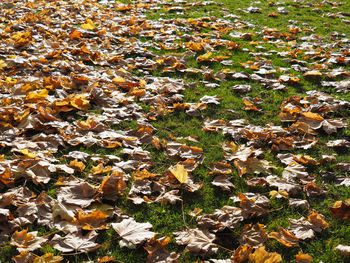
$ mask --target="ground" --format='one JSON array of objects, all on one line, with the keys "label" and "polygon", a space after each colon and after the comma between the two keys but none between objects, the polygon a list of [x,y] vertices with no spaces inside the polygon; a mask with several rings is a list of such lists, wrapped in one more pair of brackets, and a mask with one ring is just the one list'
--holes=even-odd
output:
[{"label": "ground", "polygon": [[347,262],[350,254],[349,126],[350,2],[328,1],[140,1],[58,1],[7,2],[1,4],[0,29],[0,161],[0,262],[275,262]]}]

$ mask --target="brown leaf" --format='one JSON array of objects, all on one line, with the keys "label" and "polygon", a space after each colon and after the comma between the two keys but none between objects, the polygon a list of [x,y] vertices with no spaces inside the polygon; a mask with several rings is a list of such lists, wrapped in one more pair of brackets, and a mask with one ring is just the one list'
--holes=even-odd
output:
[{"label": "brown leaf", "polygon": [[342,255],[347,256],[349,257],[350,255],[350,246],[344,245],[339,244],[338,246],[334,248],[335,251],[339,251]]},{"label": "brown leaf", "polygon": [[94,187],[89,184],[85,182],[81,182],[73,185],[64,187],[57,191],[57,200],[64,203],[72,205],[76,205],[84,208],[85,207],[89,206],[94,200],[95,195],[97,192]]},{"label": "brown leaf", "polygon": [[178,255],[175,253],[169,253],[165,248],[168,244],[171,238],[167,237],[163,237],[158,239],[153,238],[147,242],[147,243],[144,247],[144,248],[148,253],[147,259],[146,263],[157,262],[167,262],[172,263],[179,262],[177,261]]},{"label": "brown leaf", "polygon": [[231,181],[230,182],[231,176],[225,175],[219,175],[215,177],[212,183],[214,185],[219,187],[223,190],[225,191],[229,191],[232,189],[230,188],[235,188],[235,187]]},{"label": "brown leaf", "polygon": [[243,245],[245,246],[240,245],[235,251],[233,257],[231,259],[236,263],[242,263],[246,262],[253,250],[253,248],[248,246],[249,245]]},{"label": "brown leaf", "polygon": [[86,234],[84,234],[80,231],[76,232],[70,233],[62,237],[62,236],[56,234],[52,239],[50,242],[53,248],[54,248],[65,253],[72,252],[72,251],[77,252],[87,252],[95,250],[99,248],[100,246],[99,244],[95,243],[95,241],[97,237],[97,233],[94,231],[90,231]]},{"label": "brown leaf", "polygon": [[348,198],[347,202],[344,203],[343,201],[336,201],[333,206],[334,207],[329,207],[332,213],[332,216],[338,219],[345,220],[349,220],[350,218],[350,203]]},{"label": "brown leaf", "polygon": [[328,227],[329,227],[329,225],[325,220],[323,215],[322,214],[318,214],[316,211],[312,210],[308,215],[308,216],[307,220],[315,226],[315,227],[324,229]]},{"label": "brown leaf", "polygon": [[255,223],[257,224],[250,224],[246,225],[242,228],[240,236],[238,240],[239,241],[241,245],[247,245],[251,247],[258,247],[263,246],[266,241],[267,241],[268,237],[264,228],[264,224]]},{"label": "brown leaf", "polygon": [[186,249],[192,252],[201,256],[202,257],[206,257],[217,253],[218,247],[213,241],[216,239],[215,235],[210,233],[206,230],[201,230],[197,228],[195,229],[188,229],[183,231],[177,232],[173,232],[176,237],[176,243],[180,245],[186,245]]},{"label": "brown leaf", "polygon": [[116,201],[119,196],[123,194],[123,193],[126,189],[126,184],[124,180],[125,179],[122,173],[116,171],[111,174],[112,175],[107,175],[103,180],[99,189],[101,192],[104,199],[109,200]]}]

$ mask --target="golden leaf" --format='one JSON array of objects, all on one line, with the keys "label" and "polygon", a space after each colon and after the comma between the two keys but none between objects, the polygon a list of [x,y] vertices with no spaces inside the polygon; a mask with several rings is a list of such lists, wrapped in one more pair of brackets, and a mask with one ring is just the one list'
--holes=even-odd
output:
[{"label": "golden leaf", "polygon": [[7,67],[7,65],[4,60],[0,60],[0,70],[1,70]]},{"label": "golden leaf", "polygon": [[270,253],[265,250],[265,246],[263,246],[256,249],[255,252],[249,255],[249,262],[252,263],[277,263],[282,261],[282,259],[281,255],[275,252],[271,253]]},{"label": "golden leaf", "polygon": [[81,28],[84,29],[88,30],[92,30],[96,28],[95,25],[91,19],[87,19],[87,23],[81,25]]},{"label": "golden leaf", "polygon": [[72,161],[69,164],[69,166],[82,172],[85,168],[86,167],[84,163],[79,161],[76,159]]},{"label": "golden leaf", "polygon": [[170,171],[177,179],[180,183],[186,183],[187,181],[188,172],[187,171],[184,167],[183,165],[177,164],[177,165],[176,169],[170,169]]},{"label": "golden leaf", "polygon": [[63,259],[63,257],[59,256],[54,256],[54,254],[52,253],[47,253],[42,256],[38,257],[37,256],[34,260],[34,263],[58,263],[62,261]]},{"label": "golden leaf", "polygon": [[211,55],[212,57],[212,52],[207,52],[206,54],[198,56],[196,60],[198,64],[199,63],[205,61],[211,60],[210,59]]},{"label": "golden leaf", "polygon": [[21,149],[19,152],[23,154],[25,157],[30,158],[32,159],[36,157],[36,155],[30,152],[26,149]]},{"label": "golden leaf", "polygon": [[312,262],[312,258],[313,259],[310,255],[306,254],[303,254],[300,250],[299,252],[296,256],[296,261],[299,263],[307,263]]},{"label": "golden leaf", "polygon": [[38,92],[30,92],[26,95],[26,99],[29,100],[38,100],[44,98],[46,98],[48,94],[49,93],[47,89],[43,89]]}]

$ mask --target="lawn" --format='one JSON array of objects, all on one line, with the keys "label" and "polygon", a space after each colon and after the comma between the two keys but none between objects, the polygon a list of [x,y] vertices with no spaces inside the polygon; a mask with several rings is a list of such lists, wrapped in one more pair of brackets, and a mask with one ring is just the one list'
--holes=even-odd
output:
[{"label": "lawn", "polygon": [[56,0],[24,2],[7,1],[0,6],[0,262],[277,262],[348,262],[350,254],[350,158],[349,154],[350,78],[350,1],[228,1],[142,1],[72,1]]}]

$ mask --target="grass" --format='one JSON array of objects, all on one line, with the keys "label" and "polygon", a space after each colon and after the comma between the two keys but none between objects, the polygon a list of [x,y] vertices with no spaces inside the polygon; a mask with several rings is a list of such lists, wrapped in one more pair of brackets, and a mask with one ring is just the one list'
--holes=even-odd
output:
[{"label": "grass", "polygon": [[[202,74],[164,73],[159,68],[149,73],[155,76],[165,76],[182,79],[187,83],[194,83],[193,88],[188,88],[182,92],[186,103],[196,103],[203,95],[220,96],[221,104],[216,106],[210,105],[197,117],[188,116],[185,112],[175,111],[158,118],[151,123],[156,129],[155,134],[162,140],[171,141],[171,136],[180,137],[195,136],[199,142],[192,142],[184,139],[179,141],[187,144],[203,148],[205,159],[201,165],[192,173],[196,182],[203,182],[203,187],[198,191],[193,193],[181,191],[183,205],[142,204],[137,206],[127,199],[126,194],[116,201],[111,203],[139,222],[150,222],[153,226],[152,230],[163,236],[170,236],[169,250],[180,254],[179,262],[195,262],[203,259],[184,250],[184,246],[178,246],[172,233],[188,226],[193,228],[197,227],[196,220],[187,214],[196,208],[204,209],[202,214],[208,214],[227,205],[236,205],[228,198],[238,193],[255,192],[267,195],[272,188],[266,186],[248,187],[243,180],[253,175],[239,176],[234,168],[231,176],[235,187],[230,193],[222,191],[212,185],[213,176],[208,173],[210,163],[224,160],[221,144],[232,139],[220,133],[202,131],[205,118],[229,120],[238,119],[247,119],[250,124],[264,127],[268,123],[285,126],[278,117],[281,103],[287,98],[293,95],[304,97],[309,90],[325,91],[336,98],[349,101],[350,93],[337,93],[330,88],[322,87],[319,80],[311,81],[302,77],[299,83],[292,85],[286,84],[288,90],[276,91],[262,86],[250,80],[207,80],[220,86],[216,88],[207,88],[204,84],[205,79]],[[288,39],[281,37],[287,46],[266,42],[259,33],[264,27],[275,28],[282,33],[288,33],[289,20],[297,20],[296,25],[303,30],[297,34],[296,43],[302,43],[301,37],[316,34],[322,38],[322,43],[335,43],[330,38],[330,32],[336,31],[350,38],[348,27],[341,23],[339,18],[329,18],[326,14],[350,10],[350,2],[337,6],[319,6],[319,1],[308,1],[315,6],[303,7],[303,3],[285,0],[283,5],[289,10],[289,14],[280,14],[276,17],[268,17],[269,12],[277,12],[277,1],[269,1],[270,5],[265,1],[226,1],[216,1],[222,5],[213,4],[206,6],[191,6],[182,13],[167,11],[166,6],[171,6],[171,2],[160,6],[159,10],[145,12],[147,19],[157,21],[210,17],[214,16],[218,19],[225,19],[228,13],[238,15],[244,24],[253,23],[255,27],[248,27],[232,31],[248,32],[255,34],[250,40],[237,39],[230,35],[231,31],[221,34],[221,38],[241,43],[242,47],[236,51],[219,48],[213,51],[214,55],[230,53],[229,57],[233,62],[233,66],[224,66],[217,62],[207,62],[197,63],[196,58],[206,52],[188,55],[187,67],[199,68],[206,66],[215,74],[225,69],[254,73],[249,69],[245,69],[239,64],[249,61],[262,62],[264,56],[253,56],[243,49],[248,49],[252,52],[285,51],[290,52],[294,49],[286,43]],[[348,221],[343,221],[333,218],[328,208],[338,200],[350,199],[350,191],[348,187],[326,183],[321,179],[320,171],[325,170],[341,174],[333,164],[307,168],[307,171],[315,175],[318,183],[328,190],[324,197],[314,198],[307,197],[303,191],[294,197],[308,200],[311,208],[324,215],[330,227],[317,234],[314,239],[300,242],[300,247],[288,249],[277,241],[269,239],[266,244],[267,250],[281,253],[284,262],[295,262],[295,255],[300,251],[310,254],[316,262],[345,262],[349,259],[332,250],[339,244],[350,245],[350,226]],[[245,224],[258,222],[266,225],[267,232],[276,231],[279,226],[289,227],[288,218],[307,217],[308,211],[289,208],[287,199],[273,199],[269,205],[269,213],[265,216],[257,219],[244,221],[236,231],[220,233],[219,244],[231,250],[236,249],[239,245],[237,241],[241,229]],[[104,244],[101,248],[88,254],[64,256],[70,262],[82,262],[90,260],[96,261],[106,255],[111,255],[119,262],[145,262],[147,253],[141,246],[133,250],[120,247],[118,236],[113,229],[99,231],[98,243]],[[324,154],[338,153],[336,162],[350,162],[349,150],[337,151],[324,146],[328,140],[350,138],[349,129],[343,129],[331,135],[320,132],[318,145],[308,150],[291,150],[292,154],[306,154],[318,159]],[[121,149],[107,149],[96,146],[92,147],[78,146],[60,149],[55,156],[64,162],[62,155],[74,150],[79,150],[90,154],[95,153],[102,155],[112,154],[126,160],[127,157],[120,154]],[[176,162],[169,160],[165,154],[148,145],[142,145],[144,149],[150,152],[154,164],[149,172],[161,173]],[[263,102],[259,106],[262,112],[252,112],[243,110],[242,97],[261,98]],[[274,153],[268,151],[269,147],[265,146],[263,157],[275,166],[274,173],[280,175],[283,170],[283,166]],[[0,262],[9,262],[15,253],[15,248],[6,243],[0,248]],[[274,67],[289,68],[290,64],[274,52],[267,56]],[[137,120],[122,122],[111,127],[117,130],[137,130]],[[153,48],[147,48],[157,56],[164,57],[175,52],[183,56],[187,49],[182,48],[174,51],[160,50]],[[253,90],[246,94],[238,94],[231,88],[238,84],[250,84]],[[56,175],[52,183],[48,184],[45,189],[51,197],[55,197],[58,188],[53,184],[60,175]],[[35,252],[39,255],[49,252],[56,254],[62,254],[47,244]],[[261,8],[261,13],[255,14],[246,13],[242,11],[251,5]],[[38,231],[42,235],[49,234],[50,230],[33,224],[29,229]],[[210,27],[198,26],[197,30],[191,33],[205,34],[213,31]],[[89,159],[85,171],[77,176],[85,178],[95,163]],[[27,183],[27,187],[35,193],[39,195],[42,189],[33,183]],[[224,250],[219,248],[218,259],[225,259],[231,255]],[[150,112],[150,106],[140,101],[136,101],[145,113]],[[7,159],[13,157],[7,148],[0,148],[0,154],[5,154]],[[173,42],[180,43],[185,41],[182,36],[189,32],[178,32],[180,39]],[[317,58],[306,60],[309,67],[318,62]],[[135,37],[146,43],[155,41],[151,38]],[[349,117],[350,110],[346,110],[336,117]],[[253,42],[257,42],[267,50],[261,51]],[[297,71],[291,69],[288,73],[300,75]],[[102,113],[98,107],[90,112]],[[133,1],[120,1],[124,3],[134,5]],[[277,79],[282,73],[278,72],[273,74]],[[318,13],[312,8],[319,8],[323,13]],[[304,52],[296,57],[303,60]],[[350,70],[349,65],[343,65],[343,69]],[[336,51],[337,47],[328,50]],[[136,75],[143,76],[139,71]],[[232,22],[236,18],[229,18]]]}]

